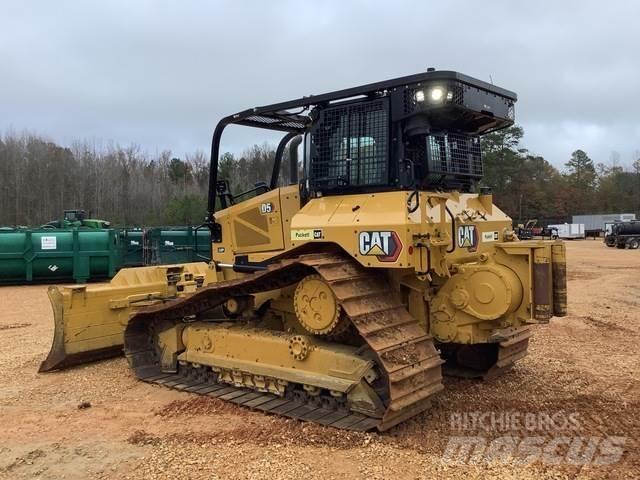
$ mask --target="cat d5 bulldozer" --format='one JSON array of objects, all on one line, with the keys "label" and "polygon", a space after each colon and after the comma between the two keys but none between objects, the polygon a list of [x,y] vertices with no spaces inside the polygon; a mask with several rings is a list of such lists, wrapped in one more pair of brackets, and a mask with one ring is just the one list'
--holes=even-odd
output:
[{"label": "cat d5 bulldozer", "polygon": [[[431,70],[424,73],[245,110],[222,119],[213,132],[206,227],[211,231],[212,262],[124,269],[107,285],[86,285],[49,289],[55,320],[54,344],[40,371],[47,371],[124,352],[131,368],[141,380],[230,401],[249,408],[351,430],[387,429],[427,409],[433,396],[443,389],[442,372],[483,378],[504,372],[526,354],[532,326],[566,314],[566,272],[564,243],[557,241],[520,241],[510,219],[493,203],[490,191],[478,185],[483,173],[481,135],[513,125],[516,94],[456,72]],[[283,132],[275,154],[272,177],[249,191],[234,196],[227,181],[217,177],[222,132],[229,124]],[[289,145],[290,180],[284,182],[280,171]],[[297,151],[303,152],[300,166]]]}]

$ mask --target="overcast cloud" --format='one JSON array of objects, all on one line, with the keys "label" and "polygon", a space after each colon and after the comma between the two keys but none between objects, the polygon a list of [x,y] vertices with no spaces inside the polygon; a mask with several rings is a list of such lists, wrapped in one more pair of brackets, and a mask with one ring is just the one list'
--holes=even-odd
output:
[{"label": "overcast cloud", "polygon": [[[212,129],[219,117],[253,106],[424,71],[428,66],[456,70],[518,92],[517,121],[525,128],[525,146],[560,167],[575,149],[583,147],[596,162],[609,162],[612,150],[619,152],[622,164],[629,164],[640,149],[640,3],[628,1],[458,1],[163,1],[36,1],[0,0],[0,132],[28,129],[65,145],[76,139],[112,140],[122,145],[134,143],[151,152],[170,148],[177,155],[208,148]],[[223,136],[223,150],[240,151],[246,144],[271,138],[238,127]]]}]

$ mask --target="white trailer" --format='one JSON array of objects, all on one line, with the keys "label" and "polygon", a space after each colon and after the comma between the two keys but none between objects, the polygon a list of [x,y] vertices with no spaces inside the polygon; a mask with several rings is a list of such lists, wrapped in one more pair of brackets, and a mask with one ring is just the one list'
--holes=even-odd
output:
[{"label": "white trailer", "polygon": [[584,224],[585,232],[587,233],[600,235],[600,232],[605,232],[605,224],[609,223],[630,221],[636,219],[636,215],[632,213],[618,213],[616,214],[579,215],[574,215],[572,218],[572,224]]},{"label": "white trailer", "polygon": [[558,238],[563,239],[585,239],[585,225],[581,223],[574,223],[570,224],[566,223],[562,224],[550,225],[547,227],[558,230],[557,231]]}]

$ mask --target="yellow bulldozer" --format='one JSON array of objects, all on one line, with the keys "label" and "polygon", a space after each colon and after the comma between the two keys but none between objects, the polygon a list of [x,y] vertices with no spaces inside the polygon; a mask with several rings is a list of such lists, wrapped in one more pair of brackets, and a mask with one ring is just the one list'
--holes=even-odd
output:
[{"label": "yellow bulldozer", "polygon": [[[564,244],[559,241],[522,241],[513,230],[511,219],[493,204],[491,191],[478,185],[483,173],[481,135],[513,125],[515,93],[456,72],[430,70],[423,73],[246,110],[221,119],[213,132],[207,220],[202,227],[211,231],[212,262],[122,269],[109,284],[49,288],[55,321],[53,347],[39,370],[47,371],[124,353],[131,368],[141,380],[218,398],[258,410],[349,430],[387,429],[427,409],[433,396],[443,389],[442,373],[484,378],[502,373],[526,354],[532,326],[566,314],[566,269]],[[271,179],[235,197],[217,173],[221,137],[228,124],[279,131],[284,135],[277,147]],[[282,185],[281,167],[289,145],[290,181]],[[300,169],[297,150],[304,152]]]}]

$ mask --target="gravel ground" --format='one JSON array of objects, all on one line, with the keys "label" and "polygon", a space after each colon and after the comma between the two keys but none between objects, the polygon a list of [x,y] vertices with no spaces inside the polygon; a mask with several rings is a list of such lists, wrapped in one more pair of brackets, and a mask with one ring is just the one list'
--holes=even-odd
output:
[{"label": "gravel ground", "polygon": [[[640,431],[640,283],[640,251],[608,249],[599,241],[568,242],[570,315],[538,327],[527,357],[502,378],[487,382],[446,378],[446,390],[435,399],[431,410],[384,434],[355,434],[261,414],[219,401],[138,382],[130,374],[122,357],[51,374],[37,374],[37,367],[47,354],[52,335],[52,318],[44,286],[0,287],[0,421],[3,436],[0,445],[0,478],[204,478],[451,478],[640,478],[640,457],[637,438]],[[461,436],[483,437],[489,442],[506,437],[519,440],[534,437],[550,442],[560,437],[593,439],[619,437],[625,453],[614,465],[573,465],[548,459],[526,464],[510,458],[473,457],[464,465],[448,463],[444,454],[451,438]],[[493,427],[468,425],[475,411],[499,420]],[[531,416],[539,422],[527,428],[502,422],[514,415]],[[570,426],[540,422],[548,417],[574,420]]]}]

